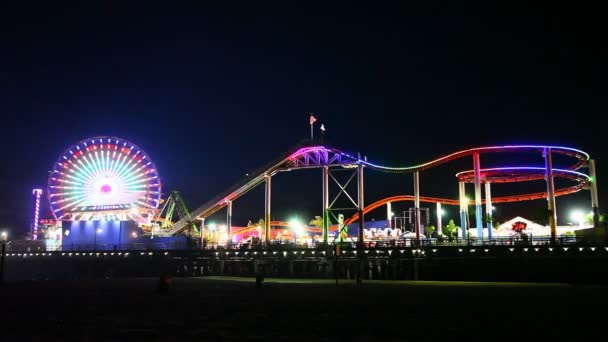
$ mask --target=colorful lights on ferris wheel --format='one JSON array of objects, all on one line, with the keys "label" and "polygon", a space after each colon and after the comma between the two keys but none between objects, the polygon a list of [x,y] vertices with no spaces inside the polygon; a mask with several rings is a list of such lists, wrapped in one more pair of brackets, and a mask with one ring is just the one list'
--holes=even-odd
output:
[{"label": "colorful lights on ferris wheel", "polygon": [[[67,219],[78,216],[83,217],[88,215],[76,215],[85,212],[106,211],[106,217],[116,216],[116,211],[123,211],[127,210],[129,215],[137,215],[141,211],[157,208],[160,200],[161,188],[158,172],[154,164],[144,151],[132,143],[122,139],[113,137],[99,137],[84,140],[72,146],[65,151],[54,165],[53,169],[49,178],[47,196],[53,213],[57,219]],[[95,217],[100,217],[98,212]]]}]

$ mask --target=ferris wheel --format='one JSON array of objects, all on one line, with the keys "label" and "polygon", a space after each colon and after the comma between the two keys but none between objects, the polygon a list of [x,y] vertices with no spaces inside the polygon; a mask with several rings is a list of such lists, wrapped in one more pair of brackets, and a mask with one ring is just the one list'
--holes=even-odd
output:
[{"label": "ferris wheel", "polygon": [[133,143],[116,137],[95,137],[80,141],[67,149],[54,164],[49,176],[47,196],[53,215],[60,220],[141,220],[146,217],[151,217],[159,205],[161,193],[161,184],[157,169],[146,153]]}]

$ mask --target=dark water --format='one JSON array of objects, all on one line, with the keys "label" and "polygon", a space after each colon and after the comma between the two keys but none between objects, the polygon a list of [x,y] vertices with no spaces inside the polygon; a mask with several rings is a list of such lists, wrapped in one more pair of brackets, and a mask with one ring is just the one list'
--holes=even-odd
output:
[{"label": "dark water", "polygon": [[161,296],[157,291],[158,279],[128,279],[69,282],[12,283],[0,288],[0,297],[2,304],[0,341],[283,341],[419,341],[445,339],[454,341],[508,339],[570,340],[602,335],[606,328],[604,314],[608,300],[607,288],[595,286],[448,286],[365,284],[361,286],[350,285],[288,284],[266,283],[263,288],[256,288],[254,283],[179,278],[173,280],[169,292]]}]

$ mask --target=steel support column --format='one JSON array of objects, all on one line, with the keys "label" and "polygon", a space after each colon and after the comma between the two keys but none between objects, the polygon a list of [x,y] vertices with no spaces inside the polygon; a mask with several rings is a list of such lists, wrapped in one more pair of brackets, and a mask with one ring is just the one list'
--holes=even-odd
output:
[{"label": "steel support column", "polygon": [[481,190],[481,179],[480,162],[480,158],[479,153],[473,153],[474,169],[474,174],[475,196],[475,211],[477,231],[478,240],[483,242],[483,222]]},{"label": "steel support column", "polygon": [[391,202],[388,202],[386,207],[387,211],[387,218],[388,228],[393,228],[392,225],[392,207]]},{"label": "steel support column", "polygon": [[323,217],[322,225],[323,225],[322,229],[323,241],[325,244],[328,242],[329,222],[329,211],[328,213],[329,207],[329,166],[323,166],[322,173],[322,200],[323,214],[322,219]]},{"label": "steel support column", "polygon": [[363,263],[364,237],[363,231],[364,227],[364,183],[363,163],[361,163],[361,158],[359,154],[358,159],[359,161],[357,171],[358,197],[357,206],[359,217],[359,224],[357,246],[358,248],[357,253],[358,261],[357,284],[360,284],[362,280],[363,267]]},{"label": "steel support column", "polygon": [[419,241],[420,237],[420,229],[421,231],[420,222],[420,201],[419,178],[419,171],[415,171],[417,172],[414,172],[414,181],[415,213],[415,220],[414,222],[415,226],[416,240]]},{"label": "steel support column", "polygon": [[599,228],[599,221],[600,217],[599,210],[599,203],[597,185],[597,180],[595,164],[595,160],[591,159],[589,161],[589,171],[591,179],[590,187],[591,193],[592,204],[593,220],[594,228]]},{"label": "steel support column", "polygon": [[265,177],[265,208],[264,231],[264,239],[267,244],[270,243],[271,237],[271,225],[270,227],[271,221],[271,176],[267,175]]},{"label": "steel support column", "polygon": [[201,225],[199,230],[200,236],[200,249],[203,250],[204,248],[204,234],[205,218],[201,218]]},{"label": "steel support column", "polygon": [[552,157],[550,148],[546,148],[544,151],[546,173],[547,191],[548,211],[549,217],[549,221],[551,232],[551,241],[556,242],[557,235],[556,232],[556,211],[555,198],[554,181],[552,163]]},{"label": "steel support column", "polygon": [[468,212],[467,208],[468,206],[465,189],[465,182],[459,182],[459,190],[460,212],[460,222],[461,230],[460,237],[466,239],[468,230],[468,223],[467,216]]},{"label": "steel support column", "polygon": [[485,182],[485,188],[486,210],[487,225],[488,231],[488,237],[490,240],[492,239],[493,219],[492,198],[491,197],[491,183],[489,182]]},{"label": "steel support column", "polygon": [[442,206],[440,202],[438,202],[436,203],[437,219],[437,232],[438,236],[442,235]]},{"label": "steel support column", "polygon": [[358,242],[361,248],[363,248],[363,241],[364,233],[363,235],[364,223],[364,183],[363,164],[359,162],[357,171],[358,189],[358,203],[359,225],[358,238]]},{"label": "steel support column", "polygon": [[232,201],[228,200],[227,203],[227,222],[226,227],[227,225],[228,240],[228,244],[231,244],[232,242],[232,238],[231,234],[232,230]]}]

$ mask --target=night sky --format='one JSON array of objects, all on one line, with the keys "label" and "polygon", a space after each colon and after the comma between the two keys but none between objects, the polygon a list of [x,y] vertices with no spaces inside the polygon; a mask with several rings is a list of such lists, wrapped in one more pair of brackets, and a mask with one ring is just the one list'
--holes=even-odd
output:
[{"label": "night sky", "polygon": [[[0,228],[10,228],[14,236],[29,229],[33,203],[31,188],[45,187],[50,168],[65,149],[83,138],[99,135],[114,135],[130,140],[146,151],[156,163],[163,181],[163,192],[181,190],[191,210],[239,181],[249,172],[280,155],[309,136],[308,120],[311,111],[326,128],[326,142],[349,152],[360,152],[371,161],[396,166],[411,165],[463,148],[489,144],[518,143],[559,144],[583,149],[597,159],[601,204],[607,203],[608,148],[603,140],[607,129],[600,119],[608,109],[606,98],[606,26],[599,9],[562,7],[510,8],[505,6],[468,8],[445,4],[424,8],[385,5],[354,7],[350,4],[312,6],[309,2],[228,2],[225,7],[143,3],[126,7],[123,1],[105,1],[84,6],[32,5],[17,8],[0,5],[0,111],[3,121],[0,141],[4,150],[0,158]],[[320,170],[278,175],[273,184],[273,219],[287,219],[294,214],[309,219],[321,211]],[[468,159],[420,175],[423,195],[456,197],[458,188],[454,173],[473,166]],[[411,175],[385,175],[370,171],[366,173],[367,204],[386,196],[412,193]],[[259,188],[234,203],[235,226],[263,217],[263,188]],[[547,202],[542,200],[521,204],[498,207],[497,216],[502,222],[518,214],[534,218]],[[557,202],[561,223],[566,223],[568,209],[591,207],[588,190]],[[522,187],[495,187],[496,196]],[[515,156],[505,155],[501,164],[515,164]],[[533,191],[543,191],[543,181],[530,185]],[[450,208],[449,217],[457,218],[456,208]],[[411,204],[400,204],[395,210],[403,210]],[[370,217],[380,219],[382,210]],[[540,154],[533,160],[541,164]]]}]

